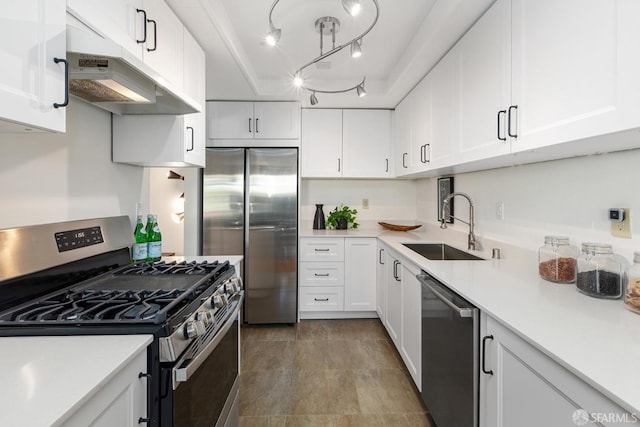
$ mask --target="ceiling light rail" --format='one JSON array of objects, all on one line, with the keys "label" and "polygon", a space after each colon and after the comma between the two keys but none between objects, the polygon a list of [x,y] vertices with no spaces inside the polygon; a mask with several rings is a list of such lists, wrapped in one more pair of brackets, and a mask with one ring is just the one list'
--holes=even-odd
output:
[{"label": "ceiling light rail", "polygon": [[[362,97],[366,95],[364,85],[366,77],[365,76],[361,82],[354,86],[346,89],[338,90],[323,90],[312,88],[305,86],[302,72],[307,68],[349,46],[352,59],[362,56],[362,43],[363,39],[372,29],[378,21],[380,9],[379,4],[377,0],[371,0],[374,5],[376,10],[376,14],[374,19],[370,26],[361,34],[341,45],[335,47],[335,39],[336,33],[340,31],[340,22],[337,18],[331,17],[322,17],[316,20],[315,25],[316,30],[320,33],[320,55],[310,61],[299,68],[293,75],[293,82],[294,86],[311,92],[310,101],[312,105],[316,105],[318,101],[316,93],[325,93],[329,94],[338,93],[343,93],[355,90],[358,96]],[[275,7],[281,0],[275,0],[271,6],[269,12],[269,22],[270,30],[265,39],[267,44],[274,47],[278,42],[282,34],[282,30],[273,24],[272,15]],[[352,16],[359,14],[362,7],[361,0],[341,0],[343,8]],[[325,29],[332,35],[332,50],[323,53],[323,38],[325,33]]]}]

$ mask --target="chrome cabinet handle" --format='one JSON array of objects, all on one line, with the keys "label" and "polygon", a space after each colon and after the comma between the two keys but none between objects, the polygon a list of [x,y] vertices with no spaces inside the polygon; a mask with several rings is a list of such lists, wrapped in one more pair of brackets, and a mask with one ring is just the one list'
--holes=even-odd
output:
[{"label": "chrome cabinet handle", "polygon": [[336,159],[338,160],[338,172],[342,171],[341,170],[341,160],[340,158]]},{"label": "chrome cabinet handle", "polygon": [[252,128],[251,126],[252,118],[249,118],[248,121],[248,129],[249,133],[252,133]]},{"label": "chrome cabinet handle", "polygon": [[490,341],[494,339],[493,335],[488,335],[483,337],[482,342],[482,356],[481,354],[482,360],[482,372],[489,375],[493,375],[493,371],[491,370],[487,370],[485,366],[486,358],[486,341],[490,339]]},{"label": "chrome cabinet handle", "polygon": [[384,250],[385,249],[380,249],[379,252],[379,264],[384,265],[383,259],[382,257]]},{"label": "chrome cabinet handle", "polygon": [[148,19],[147,22],[152,23],[154,27],[154,46],[151,50],[151,48],[147,48],[147,51],[150,52],[155,51],[157,48],[157,22],[154,20]]},{"label": "chrome cabinet handle", "polygon": [[255,132],[258,133],[259,133],[259,118],[256,118],[255,121]]},{"label": "chrome cabinet handle", "polygon": [[136,9],[136,13],[142,13],[143,15],[143,38],[144,39],[140,40],[135,39],[138,44],[143,43],[145,43],[147,39],[147,15],[145,10],[143,9]]},{"label": "chrome cabinet handle", "polygon": [[190,149],[186,149],[187,152],[195,150],[194,149],[194,128],[189,126],[186,127],[187,130],[191,130],[191,147]]},{"label": "chrome cabinet handle", "polygon": [[385,172],[388,173],[389,171],[389,159],[387,159],[389,158],[385,159],[386,164],[385,168]]},{"label": "chrome cabinet handle", "polygon": [[317,252],[327,252],[331,249],[327,248],[322,249],[316,248],[314,248],[314,251]]},{"label": "chrome cabinet handle", "polygon": [[500,134],[501,128],[501,115],[506,115],[507,111],[505,110],[499,110],[497,114],[497,136],[498,140],[502,141],[506,141],[507,140],[506,136],[501,136],[501,132]]},{"label": "chrome cabinet handle", "polygon": [[407,168],[408,166],[406,164],[406,158],[408,154],[409,153],[403,153],[402,158],[402,164],[403,168]]},{"label": "chrome cabinet handle", "polygon": [[401,264],[398,260],[394,260],[394,266],[393,275],[396,281],[401,281],[399,277],[399,275],[397,269],[400,264]]},{"label": "chrome cabinet handle", "polygon": [[329,298],[315,298],[314,296],[314,300],[318,302],[328,302],[329,300]]},{"label": "chrome cabinet handle", "polygon": [[314,273],[314,276],[317,277],[328,277],[330,274],[329,273],[323,274]]},{"label": "chrome cabinet handle", "polygon": [[[424,156],[425,160],[424,163],[429,163],[430,161],[430,144],[425,144],[424,147]],[[429,149],[429,156],[427,156],[427,149]]]},{"label": "chrome cabinet handle", "polygon": [[508,112],[508,123],[507,130],[508,136],[513,138],[517,138],[517,133],[513,133],[512,130],[512,110],[516,110],[514,115],[517,120],[517,116],[515,116],[516,113],[517,115],[517,111],[518,105],[514,105],[509,107]]},{"label": "chrome cabinet handle", "polygon": [[65,107],[69,104],[69,64],[66,59],[54,57],[53,59],[56,64],[62,62],[65,68],[64,71],[64,80],[65,84],[64,87],[65,97],[63,103],[54,103],[53,106],[55,108]]}]

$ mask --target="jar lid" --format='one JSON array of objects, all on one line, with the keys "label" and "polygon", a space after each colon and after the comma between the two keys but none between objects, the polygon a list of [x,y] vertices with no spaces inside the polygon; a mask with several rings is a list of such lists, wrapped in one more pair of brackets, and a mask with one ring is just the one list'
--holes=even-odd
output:
[{"label": "jar lid", "polygon": [[563,245],[569,245],[569,238],[565,236],[546,235],[544,238],[544,244]]},{"label": "jar lid", "polygon": [[584,242],[582,245],[582,253],[609,254],[613,253],[612,246],[611,244],[601,243],[588,242]]}]

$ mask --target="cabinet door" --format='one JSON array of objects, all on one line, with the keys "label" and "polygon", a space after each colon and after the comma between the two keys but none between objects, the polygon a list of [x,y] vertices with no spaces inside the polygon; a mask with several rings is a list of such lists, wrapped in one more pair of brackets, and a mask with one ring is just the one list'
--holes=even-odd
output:
[{"label": "cabinet door", "polygon": [[395,108],[395,138],[394,161],[395,176],[403,176],[410,173],[410,166],[412,163],[411,156],[412,152],[411,147],[411,133],[412,119],[411,114],[412,92]]},{"label": "cabinet door", "polygon": [[458,89],[459,99],[458,106],[460,137],[456,142],[455,153],[457,162],[462,163],[491,157],[509,153],[510,149],[506,128],[508,107],[510,103],[511,83],[511,0],[498,0],[476,23],[460,41],[455,48],[457,59]]},{"label": "cabinet door", "polygon": [[343,156],[344,164],[343,177],[364,178],[385,178],[390,176],[391,114],[390,110],[343,110]]},{"label": "cabinet door", "polygon": [[143,44],[136,41],[142,39],[144,22],[143,13],[135,10],[142,10],[142,0],[110,0],[106,2],[102,0],[67,0],[67,9],[70,13],[103,37],[110,39],[121,46],[137,58],[142,59]]},{"label": "cabinet door", "polygon": [[342,109],[303,109],[302,114],[301,169],[301,177],[342,177]]},{"label": "cabinet door", "polygon": [[512,105],[517,105],[517,139],[512,145],[512,151],[520,151],[632,128],[639,126],[640,99],[637,95],[640,91],[640,59],[636,53],[640,47],[640,27],[636,19],[640,11],[640,2],[632,0],[601,1],[597,0],[535,1],[513,0],[513,86]]},{"label": "cabinet door", "polygon": [[184,162],[190,165],[201,167],[205,167],[206,159],[205,112],[186,115],[184,115],[184,142],[182,145]]},{"label": "cabinet door", "polygon": [[254,116],[255,120],[254,127],[254,138],[265,139],[300,139],[300,108],[298,102],[256,102],[254,105]]},{"label": "cabinet door", "polygon": [[207,102],[208,139],[249,139],[253,138],[253,102]]},{"label": "cabinet door", "polygon": [[164,0],[143,0],[143,7],[147,13],[147,19],[156,22],[147,22],[147,40],[144,46],[143,61],[179,90],[183,89],[183,32],[184,28],[181,22],[169,7]]},{"label": "cabinet door", "polygon": [[54,63],[54,58],[64,59],[66,55],[66,2],[62,0],[27,0],[18,2],[3,1],[0,17],[0,36],[3,41],[0,51],[4,62],[0,70],[0,120],[8,121],[0,124],[0,131],[11,132],[40,129],[64,132],[66,128],[66,107],[54,108],[53,103],[63,103],[65,96],[65,83],[64,63]]},{"label": "cabinet door", "polygon": [[201,104],[203,114],[204,112],[204,105],[206,97],[206,65],[205,52],[191,34],[185,28],[184,33],[184,59],[183,64],[184,86],[184,93],[191,98]]},{"label": "cabinet door", "polygon": [[[578,424],[572,420],[577,410],[582,410],[589,414],[596,413],[605,415],[609,414],[630,415],[624,410],[534,347],[529,344],[501,324],[490,317],[483,314],[482,318],[486,326],[486,335],[493,338],[486,340],[486,358],[480,362],[484,370],[491,371],[492,375],[481,373],[486,379],[485,396],[481,396],[481,419],[485,423],[483,427],[533,427],[544,426],[573,427]],[[579,424],[593,426],[603,424],[595,424],[592,419],[588,424]],[[605,425],[624,425],[616,422]]]},{"label": "cabinet door", "polygon": [[385,255],[386,249],[383,245],[379,245],[376,263],[376,310],[382,323],[385,324],[386,320],[386,290],[385,286],[386,276],[385,266],[386,253]]},{"label": "cabinet door", "polygon": [[345,238],[345,311],[372,311],[376,310],[376,270],[377,238]]},{"label": "cabinet door", "polygon": [[410,154],[405,162],[409,162],[409,170],[414,171],[424,171],[429,169],[429,161],[431,146],[433,141],[431,136],[432,120],[432,107],[431,96],[432,98],[431,78],[427,75],[413,90],[410,95],[411,111],[410,128],[409,132],[410,142]]},{"label": "cabinet door", "polygon": [[401,327],[401,342],[400,353],[411,376],[419,391],[422,387],[421,368],[421,285],[416,276],[420,270],[416,268],[403,263],[402,270],[402,298],[401,309],[402,316]]},{"label": "cabinet door", "polygon": [[446,166],[452,163],[452,147],[459,141],[457,102],[456,58],[455,49],[449,53],[433,68],[428,77],[431,83],[431,108],[430,133],[429,146],[425,148],[425,157],[428,162],[428,169]]},{"label": "cabinet door", "polygon": [[401,293],[402,287],[402,266],[399,260],[389,251],[386,255],[386,309],[385,307],[386,316],[384,324],[395,346],[399,349],[401,345],[401,327],[402,317],[401,313],[402,305]]}]

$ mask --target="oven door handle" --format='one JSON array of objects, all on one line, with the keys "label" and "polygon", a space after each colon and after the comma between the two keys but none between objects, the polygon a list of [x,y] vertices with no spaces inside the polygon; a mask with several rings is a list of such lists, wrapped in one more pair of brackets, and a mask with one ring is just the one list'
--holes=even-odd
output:
[{"label": "oven door handle", "polygon": [[465,308],[459,307],[449,300],[437,290],[432,286],[428,283],[426,277],[422,275],[417,275],[416,277],[421,284],[426,287],[441,301],[454,311],[461,317],[473,317],[474,309],[470,308]]},{"label": "oven door handle", "polygon": [[236,320],[242,304],[242,299],[241,297],[233,313],[211,341],[207,344],[205,348],[192,359],[187,366],[173,369],[174,373],[174,389],[176,389],[179,383],[188,381],[190,378],[205,361],[218,345],[232,326]]}]

